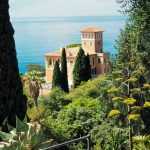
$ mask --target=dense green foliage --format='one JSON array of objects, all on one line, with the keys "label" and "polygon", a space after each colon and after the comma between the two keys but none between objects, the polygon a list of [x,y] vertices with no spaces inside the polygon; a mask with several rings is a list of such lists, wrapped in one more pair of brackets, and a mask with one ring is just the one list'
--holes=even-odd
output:
[{"label": "dense green foliage", "polygon": [[83,77],[84,78],[81,74],[82,69],[83,71],[84,65],[84,58],[85,56],[84,51],[81,47],[80,49],[77,56],[73,71],[73,77],[74,87],[78,87],[76,86],[80,85],[81,81],[83,81]]},{"label": "dense green foliage", "polygon": [[[88,80],[91,78],[90,70],[91,72],[89,57],[85,55],[84,51],[81,47],[78,53],[73,72],[74,85],[76,88],[70,91],[70,93],[65,92],[68,86],[67,78],[66,55],[64,50],[63,50],[60,70],[58,61],[55,63],[53,77],[52,90],[48,96],[39,97],[38,109],[33,105],[29,105],[27,114],[33,124],[22,123],[17,118],[17,128],[11,131],[12,126],[7,126],[11,132],[9,133],[0,132],[0,136],[7,146],[12,148],[31,149],[42,146],[43,141],[47,140],[47,136],[48,134],[55,144],[90,134],[90,145],[93,150],[146,150],[150,149],[150,122],[149,118],[150,114],[150,42],[149,34],[150,28],[150,4],[149,0],[121,0],[120,2],[125,13],[128,14],[129,18],[117,41],[116,46],[118,53],[117,57],[113,66],[113,72],[106,75],[100,76],[92,80]],[[62,148],[66,150],[82,150],[86,149],[86,141],[72,144]],[[9,119],[13,119],[22,107],[18,104],[12,109],[9,107],[12,113],[8,118],[8,123],[13,124]],[[35,83],[37,79],[36,75],[31,73],[30,82]],[[5,28],[3,23],[0,29],[0,34],[5,37],[2,32]],[[10,95],[13,98],[20,98],[14,90],[15,95]],[[22,95],[22,88],[19,81],[20,88],[17,91]],[[11,46],[3,41],[7,45],[6,49],[11,49]],[[0,5],[0,12],[2,6],[6,7],[8,3],[4,3],[5,5]],[[10,38],[13,42],[13,34],[11,31]],[[65,91],[62,87],[62,78],[64,82]],[[17,68],[13,77],[17,77],[15,73],[19,73]],[[0,115],[0,119],[4,120],[6,116],[2,117]],[[6,20],[10,23],[7,15]],[[38,125],[43,128],[37,129]],[[16,81],[11,83],[13,86]],[[34,92],[33,87],[30,91]],[[39,93],[35,90],[38,97]],[[1,13],[5,16],[7,13]],[[7,75],[4,69],[4,75]],[[4,112],[3,107],[1,114]],[[0,20],[4,18],[0,16]],[[39,89],[37,84],[35,87]],[[3,50],[6,47],[2,47]]]},{"label": "dense green foliage", "polygon": [[[64,93],[64,92],[57,88],[52,91],[49,96],[42,98],[41,102],[41,106],[45,108],[45,111],[43,115],[42,114],[43,118],[39,118],[46,127],[49,128],[53,138],[59,143],[64,141],[86,135],[91,133],[91,146],[96,149],[100,146],[103,149],[109,149],[113,146],[114,147],[125,147],[127,144],[127,134],[128,130],[123,129],[119,126],[115,125],[107,116],[112,108],[112,101],[108,100],[110,99],[107,90],[112,85],[112,81],[107,77],[100,76],[96,79],[89,81],[75,89],[68,94]],[[79,147],[83,147],[81,149],[85,149],[83,148],[87,145],[83,142],[75,145],[72,145],[68,148],[73,149],[80,149]],[[116,141],[116,140],[121,132],[123,136]],[[115,130],[110,133],[112,134],[108,134],[112,129],[113,126]],[[120,142],[122,142],[125,144],[120,145]],[[106,132],[102,132],[103,129]],[[107,138],[103,138],[104,135]],[[117,143],[112,143],[112,141],[115,142]]]},{"label": "dense green foliage", "polygon": [[52,84],[52,88],[61,87],[62,79],[61,73],[59,65],[59,63],[60,62],[56,61],[54,67],[53,73]]},{"label": "dense green foliage", "polygon": [[14,126],[15,126],[15,119],[17,115],[21,120],[24,119],[26,112],[26,100],[27,100],[25,95],[23,95],[23,90],[21,81],[19,73],[18,64],[16,53],[15,44],[14,37],[13,39],[14,30],[10,21],[9,13],[8,11],[9,7],[8,0],[1,0],[0,3],[0,127],[5,126],[6,128],[2,130],[7,130],[6,124],[8,123]]},{"label": "dense green foliage", "polygon": [[65,47],[67,48],[72,48],[77,47],[81,47],[81,44],[70,44]]},{"label": "dense green foliage", "polygon": [[90,64],[89,55],[86,56],[83,49],[81,48],[80,48],[78,53],[77,56],[73,71],[73,77],[74,87],[76,87],[80,85],[82,81],[88,81],[91,77],[91,68]]},{"label": "dense green foliage", "polygon": [[28,65],[27,66],[27,72],[38,71],[36,72],[41,72],[44,77],[45,73],[45,69],[44,66],[37,64],[30,64]]},{"label": "dense green foliage", "polygon": [[61,74],[62,80],[61,87],[65,92],[69,92],[68,78],[67,71],[67,62],[66,53],[65,49],[62,50],[61,63]]}]

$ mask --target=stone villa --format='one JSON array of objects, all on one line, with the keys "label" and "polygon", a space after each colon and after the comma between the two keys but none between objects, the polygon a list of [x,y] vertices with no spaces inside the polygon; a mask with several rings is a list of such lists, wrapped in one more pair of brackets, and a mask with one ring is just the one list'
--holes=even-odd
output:
[{"label": "stone villa", "polygon": [[[98,75],[103,74],[108,72],[110,68],[109,62],[107,54],[103,52],[103,34],[104,30],[100,28],[94,27],[88,27],[81,30],[81,45],[77,44],[66,46],[66,54],[67,58],[68,76],[69,84],[72,85],[73,83],[73,76],[72,74],[74,65],[78,51],[81,46],[84,50],[87,55],[88,53],[90,57],[91,69],[91,75],[94,77]],[[51,53],[46,53],[45,55],[46,73],[46,81],[50,83],[52,80],[53,69],[54,65],[57,60],[59,61],[61,57],[61,52],[63,48],[59,49],[61,50]]]}]

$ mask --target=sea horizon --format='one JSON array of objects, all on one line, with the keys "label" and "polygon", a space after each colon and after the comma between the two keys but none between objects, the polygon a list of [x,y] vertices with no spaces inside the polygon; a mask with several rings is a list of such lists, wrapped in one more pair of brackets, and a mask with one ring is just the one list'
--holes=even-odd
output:
[{"label": "sea horizon", "polygon": [[[81,19],[83,19],[82,21],[88,21],[85,19],[90,19],[88,18],[92,19],[92,21],[96,21],[94,20],[98,19],[113,20],[114,18],[117,19],[117,18],[120,19],[127,19],[127,16],[123,15],[104,15],[100,16],[59,16],[43,17],[13,17],[10,19],[14,22],[31,22],[29,21],[33,22],[36,21],[34,22],[44,21],[42,22],[53,21],[51,22],[60,21],[81,21]],[[91,20],[89,21],[91,22]]]},{"label": "sea horizon", "polygon": [[44,55],[46,52],[50,52],[57,51],[60,47],[64,47],[66,45],[74,43],[80,43],[80,32],[81,28],[83,28],[87,26],[95,26],[104,28],[105,32],[104,33],[104,50],[105,52],[109,52],[111,54],[116,54],[116,51],[114,47],[115,43],[115,41],[120,33],[120,29],[124,27],[125,21],[128,18],[125,16],[119,15],[121,16],[66,16],[60,17],[62,16],[52,17],[29,17],[15,18],[11,18],[15,32],[16,47],[17,51],[19,64],[19,68],[21,73],[25,73],[27,70],[27,65],[30,64],[37,64],[44,65]]}]

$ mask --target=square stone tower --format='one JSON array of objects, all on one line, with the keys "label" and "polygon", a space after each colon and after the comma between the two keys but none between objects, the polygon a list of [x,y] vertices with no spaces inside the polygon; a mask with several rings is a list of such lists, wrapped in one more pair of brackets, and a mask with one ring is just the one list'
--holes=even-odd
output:
[{"label": "square stone tower", "polygon": [[[100,28],[94,27],[88,27],[81,30],[81,39],[82,47],[86,54],[88,53],[89,54],[91,69],[91,75],[93,78],[101,74],[105,74],[105,73],[109,72],[110,68],[109,59],[106,53],[104,52],[103,51],[103,32],[105,31]],[[66,47],[67,64],[68,74],[68,80],[71,87],[73,84],[73,70],[77,55],[80,48],[80,45],[76,46],[74,46]],[[46,70],[46,81],[51,83],[52,81],[54,65],[56,61],[60,61],[61,59],[61,55],[62,49],[59,50],[55,52],[45,54]]]},{"label": "square stone tower", "polygon": [[101,53],[102,53],[103,49],[103,34],[104,30],[99,28],[93,27],[88,27],[81,30],[81,37],[82,47],[86,53],[90,54]]}]

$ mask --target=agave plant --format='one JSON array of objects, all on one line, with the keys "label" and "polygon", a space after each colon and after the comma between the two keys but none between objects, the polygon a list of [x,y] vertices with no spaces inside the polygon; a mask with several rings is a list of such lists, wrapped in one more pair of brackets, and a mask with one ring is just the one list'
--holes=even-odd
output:
[{"label": "agave plant", "polygon": [[134,146],[133,150],[149,150],[150,148],[150,135],[148,136],[134,136],[133,138]]},{"label": "agave plant", "polygon": [[47,140],[47,139],[44,135],[42,131],[41,125],[36,122],[32,123],[29,123],[21,122],[17,117],[16,122],[16,128],[11,130],[9,133],[1,132],[0,130],[0,137],[3,141],[4,142],[0,142],[0,149],[5,150],[34,150],[45,147],[49,146],[51,144],[52,140]]}]

